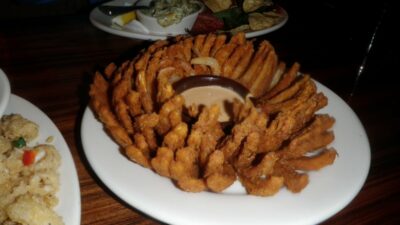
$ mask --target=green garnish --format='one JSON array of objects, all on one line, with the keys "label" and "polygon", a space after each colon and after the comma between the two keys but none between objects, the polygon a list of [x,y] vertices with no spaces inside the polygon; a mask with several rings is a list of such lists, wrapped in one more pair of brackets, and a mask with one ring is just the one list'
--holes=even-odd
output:
[{"label": "green garnish", "polygon": [[17,148],[21,148],[26,146],[26,142],[23,137],[21,137],[17,139],[12,142],[13,146]]},{"label": "green garnish", "polygon": [[248,24],[248,14],[244,12],[241,8],[237,7],[233,7],[213,14],[218,18],[224,21],[224,30],[228,30],[232,29],[241,25]]}]

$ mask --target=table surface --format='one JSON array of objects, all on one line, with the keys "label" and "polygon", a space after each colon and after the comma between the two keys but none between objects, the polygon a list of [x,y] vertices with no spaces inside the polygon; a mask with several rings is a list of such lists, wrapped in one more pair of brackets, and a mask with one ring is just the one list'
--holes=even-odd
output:
[{"label": "table surface", "polygon": [[[290,18],[287,24],[279,30],[258,38],[271,41],[281,59],[290,63],[296,61],[302,65],[301,70],[327,86],[347,102],[360,118],[365,128],[370,141],[372,158],[370,170],[367,180],[361,191],[350,204],[322,224],[356,224],[377,223],[392,224],[400,222],[399,210],[400,194],[400,145],[398,140],[400,133],[400,92],[396,81],[399,74],[396,70],[399,57],[395,50],[397,37],[390,30],[393,14],[387,5],[370,12],[366,11],[358,16],[368,15],[368,23],[360,23],[364,18],[355,18],[349,10],[341,8],[335,10],[321,5],[321,10],[311,16],[307,16],[313,9],[309,8],[299,12],[297,5],[286,5]],[[69,15],[0,21],[0,66],[9,78],[13,93],[26,99],[40,108],[53,120],[64,136],[71,150],[79,176],[82,204],[82,224],[163,224],[158,221],[129,206],[110,191],[96,176],[84,155],[79,130],[83,112],[88,102],[88,88],[95,70],[101,68],[114,61],[119,61],[133,56],[149,42],[124,38],[106,33],[93,27],[88,18],[89,8]],[[333,18],[337,14],[344,15],[345,19],[354,18],[343,24],[344,19]]]}]

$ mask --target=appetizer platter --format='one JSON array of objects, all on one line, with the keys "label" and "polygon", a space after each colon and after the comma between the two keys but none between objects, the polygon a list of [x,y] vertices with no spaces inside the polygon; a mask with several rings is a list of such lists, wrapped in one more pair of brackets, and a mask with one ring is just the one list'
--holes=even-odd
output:
[{"label": "appetizer platter", "polygon": [[[192,36],[180,36],[155,42],[133,59],[118,65],[111,63],[102,71],[96,72],[89,93],[91,99],[82,121],[81,134],[84,150],[89,162],[98,176],[109,188],[130,205],[162,221],[173,224],[265,224],[314,224],[325,220],[347,205],[361,189],[369,170],[370,158],[369,144],[364,130],[357,116],[338,96],[306,74],[300,73],[300,63],[287,64],[279,59],[273,46],[266,40],[257,41],[247,40],[244,31],[233,35],[209,33]],[[248,93],[226,101],[223,106],[194,101],[188,104],[191,97],[178,89],[176,84],[207,75],[227,79],[247,89]],[[226,105],[229,116],[222,121],[220,115]],[[356,167],[352,166],[355,159],[358,163]]]},{"label": "appetizer platter", "polygon": [[[260,36],[274,31],[285,25],[288,19],[288,15],[285,9],[269,0],[252,1],[248,0],[243,1],[239,0],[234,1],[230,0],[207,1],[175,0],[171,1],[161,0],[146,1],[128,0],[113,0],[97,7],[92,10],[89,17],[92,24],[96,27],[106,32],[124,37],[147,40],[154,40],[165,39],[174,35],[187,33],[196,34],[212,32],[233,34],[239,32],[244,32],[248,38]],[[150,10],[144,9],[136,9],[136,6],[146,5],[155,3],[152,9],[152,13],[142,13]],[[149,18],[144,18],[143,14],[151,15],[159,24],[149,22]],[[125,13],[116,13],[112,9],[115,5],[118,11],[122,9]],[[200,9],[189,5],[193,5],[201,4]],[[132,8],[131,11],[125,12],[124,8]],[[184,11],[188,8],[192,8],[195,10]],[[174,18],[172,19],[165,19],[161,20],[161,18]],[[179,13],[183,11],[187,13]]]}]

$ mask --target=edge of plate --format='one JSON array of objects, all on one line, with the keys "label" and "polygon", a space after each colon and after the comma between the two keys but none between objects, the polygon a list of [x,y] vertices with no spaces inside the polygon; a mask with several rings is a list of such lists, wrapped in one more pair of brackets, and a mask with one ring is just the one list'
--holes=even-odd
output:
[{"label": "edge of plate", "polygon": [[10,83],[7,76],[1,68],[0,69],[0,98],[3,98],[1,99],[0,100],[0,117],[2,116],[6,109],[11,95],[11,90]]}]

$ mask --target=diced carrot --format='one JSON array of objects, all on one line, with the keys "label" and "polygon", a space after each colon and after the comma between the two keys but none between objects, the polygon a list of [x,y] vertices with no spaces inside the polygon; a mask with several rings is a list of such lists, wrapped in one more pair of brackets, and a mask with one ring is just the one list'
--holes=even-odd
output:
[{"label": "diced carrot", "polygon": [[36,155],[36,151],[32,150],[25,150],[23,156],[23,163],[25,166],[29,166],[35,162]]}]

